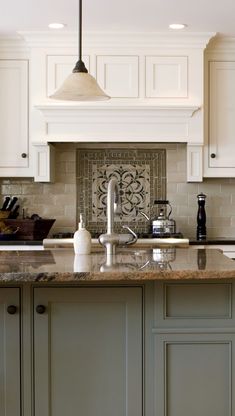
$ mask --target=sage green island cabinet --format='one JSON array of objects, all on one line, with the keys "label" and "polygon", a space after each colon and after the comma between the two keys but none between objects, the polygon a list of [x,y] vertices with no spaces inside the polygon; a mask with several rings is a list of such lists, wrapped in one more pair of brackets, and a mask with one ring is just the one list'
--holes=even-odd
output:
[{"label": "sage green island cabinet", "polygon": [[34,288],[34,380],[35,402],[35,416],[72,416],[76,415],[87,416],[142,416],[142,289],[138,287],[115,287],[111,288],[97,287],[76,287],[72,288]]},{"label": "sage green island cabinet", "polygon": [[21,390],[20,367],[20,290],[17,288],[0,288],[0,416],[21,416]]},{"label": "sage green island cabinet", "polygon": [[161,416],[234,416],[235,402],[235,312],[234,298],[235,292],[234,283],[223,281],[215,282],[166,282],[155,284],[154,295],[153,324],[152,331],[153,335],[154,397],[154,415]]},{"label": "sage green island cabinet", "polygon": [[20,287],[0,288],[0,416],[190,416],[234,416],[235,400],[235,279],[199,279],[176,280],[167,278],[158,281],[108,282],[80,282],[76,284],[26,282]]}]

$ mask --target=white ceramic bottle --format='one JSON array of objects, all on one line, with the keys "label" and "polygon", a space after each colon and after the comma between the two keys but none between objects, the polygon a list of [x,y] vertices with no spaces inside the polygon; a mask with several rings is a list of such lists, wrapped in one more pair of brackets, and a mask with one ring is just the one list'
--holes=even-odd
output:
[{"label": "white ceramic bottle", "polygon": [[74,242],[73,240],[75,254],[90,254],[91,252],[91,235],[87,229],[86,231],[85,224],[83,218],[83,214],[80,214],[80,221],[78,226],[78,230],[74,233]]}]

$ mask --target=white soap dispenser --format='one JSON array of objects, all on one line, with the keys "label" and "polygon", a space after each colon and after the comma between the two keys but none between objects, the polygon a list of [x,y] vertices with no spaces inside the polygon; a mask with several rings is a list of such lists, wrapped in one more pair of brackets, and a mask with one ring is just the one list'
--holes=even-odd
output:
[{"label": "white soap dispenser", "polygon": [[73,238],[74,250],[75,254],[90,254],[91,252],[91,235],[89,231],[85,229],[85,223],[83,219],[83,214],[80,214],[80,221],[78,226],[78,230],[74,233],[74,240]]}]

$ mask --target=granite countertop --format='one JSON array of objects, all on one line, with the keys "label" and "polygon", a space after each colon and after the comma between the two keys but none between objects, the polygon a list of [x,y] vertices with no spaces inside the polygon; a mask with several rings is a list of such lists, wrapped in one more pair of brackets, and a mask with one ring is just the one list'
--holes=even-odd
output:
[{"label": "granite countertop", "polygon": [[0,252],[0,283],[32,282],[47,283],[65,283],[88,282],[133,281],[166,280],[209,279],[218,279],[235,278],[235,262],[227,258],[219,250],[189,249],[173,249],[130,249],[122,250],[115,255],[107,259],[103,250],[99,250],[87,256],[75,256],[72,249],[64,249],[37,251],[18,251],[12,252],[4,251]]},{"label": "granite countertop", "polygon": [[213,238],[209,238],[208,236],[208,238],[204,240],[190,239],[189,240],[189,244],[192,245],[235,245],[235,238],[233,237],[227,237]]},{"label": "granite countertop", "polygon": [[[146,246],[147,245],[159,245],[159,241],[163,246],[164,242],[168,243],[170,239],[174,242],[179,243],[186,246],[187,244],[192,245],[235,245],[235,237],[208,238],[205,240],[198,240],[193,238],[185,239],[187,238],[178,239],[180,238],[175,239],[169,238],[162,239],[156,238],[152,239],[148,238],[144,239],[138,239],[138,245]],[[48,238],[39,241],[33,240],[14,240],[8,241],[0,240],[0,250],[2,246],[43,246],[43,245],[47,248],[59,247],[63,248],[73,247],[73,238]],[[92,242],[93,245],[99,245],[98,240],[93,237]]]}]

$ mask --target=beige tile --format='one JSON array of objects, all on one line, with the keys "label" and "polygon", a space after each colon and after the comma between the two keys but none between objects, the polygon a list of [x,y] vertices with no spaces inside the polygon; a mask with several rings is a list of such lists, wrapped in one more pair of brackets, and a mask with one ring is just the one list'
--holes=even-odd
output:
[{"label": "beige tile", "polygon": [[233,214],[231,217],[231,226],[234,227],[235,227],[235,210]]},{"label": "beige tile", "polygon": [[226,195],[224,196],[231,194],[231,195],[235,195],[235,183],[230,183],[226,184],[222,184],[221,187],[221,194]]},{"label": "beige tile", "polygon": [[196,183],[178,183],[177,186],[177,192],[180,193],[185,193],[193,195],[197,195],[199,192],[199,185]]},{"label": "beige tile", "polygon": [[43,194],[51,194],[55,195],[60,194],[64,194],[65,192],[65,184],[63,183],[52,183],[54,184],[49,183],[47,184],[43,184]]},{"label": "beige tile", "polygon": [[186,172],[176,172],[178,173],[173,172],[169,172],[167,176],[167,182],[170,183],[177,183],[186,182]]},{"label": "beige tile", "polygon": [[185,173],[187,168],[186,163],[186,161],[179,161],[181,162],[177,162],[177,172],[181,172]]},{"label": "beige tile", "polygon": [[76,175],[74,174],[63,173],[61,172],[57,172],[56,175],[56,182],[58,182],[70,184],[75,184],[76,182]]},{"label": "beige tile", "polygon": [[2,185],[1,188],[1,194],[4,195],[21,195],[22,193],[22,185],[20,184],[10,184],[8,185]]},{"label": "beige tile", "polygon": [[209,229],[210,237],[216,238],[223,237],[235,237],[235,226],[231,227],[221,227],[211,228]]},{"label": "beige tile", "polygon": [[74,151],[64,151],[60,153],[59,156],[58,160],[61,162],[75,162],[76,154],[76,152]]},{"label": "beige tile", "polygon": [[35,183],[31,184],[27,184],[29,185],[23,184],[22,187],[22,194],[27,195],[37,195],[42,193],[43,191],[43,184],[39,183]]},{"label": "beige tile", "polygon": [[68,194],[64,195],[55,195],[55,205],[60,204],[64,206],[68,206],[68,205],[72,206],[76,206],[76,200],[75,196]]},{"label": "beige tile", "polygon": [[66,194],[70,194],[75,195],[76,191],[76,185],[74,184],[66,184],[64,185],[65,187],[65,192]]},{"label": "beige tile", "polygon": [[63,206],[55,205],[47,205],[49,206],[44,206],[43,211],[43,217],[52,218],[56,218],[58,216],[63,216],[65,214],[65,210]]},{"label": "beige tile", "polygon": [[67,163],[65,162],[58,162],[60,163],[56,163],[56,175],[57,177],[57,173],[66,173],[66,167]]},{"label": "beige tile", "polygon": [[76,206],[66,206],[65,209],[65,217],[73,218],[76,222],[77,219],[76,218],[76,213],[77,211]]},{"label": "beige tile", "polygon": [[76,166],[75,162],[68,162],[67,160],[66,165],[66,166],[65,170],[66,168],[66,173],[70,173],[68,174],[74,173],[75,175],[76,170]]},{"label": "beige tile", "polygon": [[218,216],[220,217],[211,217],[207,220],[208,226],[215,228],[219,227],[229,227],[231,224],[231,217],[224,217]]}]

